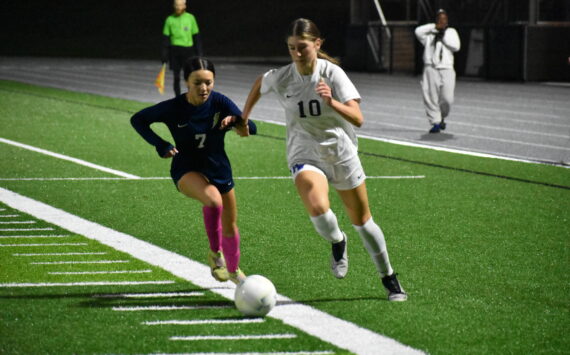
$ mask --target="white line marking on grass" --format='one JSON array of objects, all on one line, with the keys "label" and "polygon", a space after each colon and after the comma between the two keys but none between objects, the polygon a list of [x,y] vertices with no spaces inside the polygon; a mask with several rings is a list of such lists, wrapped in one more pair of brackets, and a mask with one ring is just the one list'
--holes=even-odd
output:
[{"label": "white line marking on grass", "polygon": [[11,215],[0,215],[0,218],[7,218],[17,217],[21,216],[17,214],[13,214]]},{"label": "white line marking on grass", "polygon": [[196,297],[203,296],[205,292],[170,292],[168,293],[146,293],[116,294],[94,295],[92,297],[99,298],[164,298],[187,297]]},{"label": "white line marking on grass", "polygon": [[134,285],[151,285],[174,284],[176,281],[166,280],[161,280],[159,281],[125,281],[119,282],[109,281],[87,282],[54,283],[0,283],[0,288],[30,287],[64,287],[87,286],[111,286]]},{"label": "white line marking on grass", "polygon": [[127,260],[99,260],[97,261],[67,261],[45,262],[32,262],[29,264],[36,265],[51,265],[70,264],[107,264],[124,263],[128,263],[131,261]]},{"label": "white line marking on grass", "polygon": [[0,208],[0,211],[6,211],[6,209],[4,208]]},{"label": "white line marking on grass", "polygon": [[108,274],[133,274],[150,273],[153,271],[149,269],[147,270],[128,270],[106,271],[93,271],[71,272],[48,272],[48,274],[53,275],[87,275]]},{"label": "white line marking on grass", "polygon": [[[233,300],[235,287],[220,288],[220,283],[211,278],[209,267],[183,256],[164,249],[126,234],[84,219],[46,204],[18,194],[0,187],[0,201],[10,207],[51,223],[71,232],[103,243],[119,251],[127,253],[138,259],[161,268],[182,279],[186,280],[203,289],[207,289],[224,297],[229,300]],[[376,355],[380,353],[407,354],[425,354],[423,352],[400,343],[395,340],[306,305],[298,304],[282,295],[278,295],[278,304],[267,316],[278,319],[326,342],[360,355]]]},{"label": "white line marking on grass", "polygon": [[358,137],[366,138],[367,139],[405,146],[417,147],[431,150],[448,152],[471,156],[488,158],[528,163],[537,164],[544,164],[544,163],[535,161],[528,159],[518,158],[501,155],[498,153],[494,154],[488,153],[482,153],[473,151],[465,150],[454,148],[448,148],[444,147],[418,143],[396,139],[384,138],[362,135],[358,135]]},{"label": "white line marking on grass", "polygon": [[13,235],[11,236],[0,236],[0,239],[9,239],[13,238],[18,239],[25,239],[44,238],[65,238],[70,236],[68,235]]},{"label": "white line marking on grass", "polygon": [[0,231],[53,231],[54,229],[55,228],[47,227],[45,228],[10,228],[8,229],[0,228]]},{"label": "white line marking on grass", "polygon": [[149,354],[152,355],[327,355],[336,353],[331,351],[298,351],[296,352],[258,352],[236,353],[220,353],[216,352],[216,353],[212,352],[204,353],[203,352],[199,353],[163,353]]},{"label": "white line marking on grass", "polygon": [[103,181],[107,180],[116,181],[121,181],[144,180],[167,180],[171,179],[170,177],[158,178],[150,178],[152,179],[136,177],[138,178],[111,177],[77,177],[79,178],[73,177],[65,178],[61,177],[47,178],[40,177],[38,178],[0,178],[0,181]]},{"label": "white line marking on grass", "polygon": [[11,255],[16,256],[69,256],[88,255],[105,255],[108,253],[106,252],[67,252],[65,253],[15,253]]},{"label": "white line marking on grass", "polygon": [[262,318],[246,318],[242,319],[216,319],[194,320],[176,320],[154,321],[147,321],[140,324],[152,326],[155,325],[194,325],[217,324],[239,324],[258,323],[262,323],[266,321]]},{"label": "white line marking on grass", "polygon": [[290,339],[295,338],[298,336],[295,334],[285,333],[287,334],[272,334],[250,335],[219,335],[197,336],[173,336],[168,339],[175,341],[191,341],[214,340],[248,340],[271,339]]},{"label": "white line marking on grass", "polygon": [[419,175],[415,176],[366,176],[366,179],[423,179],[426,177],[423,175]]},{"label": "white line marking on grass", "polygon": [[[151,180],[171,180],[171,177],[145,177],[129,178],[107,177],[72,177],[64,178],[66,177],[56,178],[40,178],[0,178],[0,181],[129,181],[136,180],[140,181]],[[234,177],[234,180],[288,180],[292,179],[291,176],[267,176],[263,177]],[[422,175],[416,176],[400,176],[397,175],[393,176],[367,176],[366,179],[422,179],[426,177]]]},{"label": "white line marking on grass", "polygon": [[0,224],[33,224],[37,223],[37,221],[0,221]]},{"label": "white line marking on grass", "polygon": [[129,312],[144,311],[161,311],[184,310],[191,310],[214,309],[229,309],[234,307],[228,305],[218,306],[185,306],[171,305],[169,306],[130,306],[132,307],[125,306],[121,306],[113,307],[112,310],[117,311],[125,311]]},{"label": "white line marking on grass", "polygon": [[108,173],[126,178],[136,179],[140,177],[130,174],[117,170],[109,168],[95,164],[79,159],[46,150],[18,142],[3,138],[0,138],[0,142],[8,144],[32,151],[50,156],[85,166]]},{"label": "white line marking on grass", "polygon": [[40,246],[42,247],[49,246],[84,246],[89,245],[86,243],[36,243],[32,244],[0,244],[0,247],[36,247]]}]

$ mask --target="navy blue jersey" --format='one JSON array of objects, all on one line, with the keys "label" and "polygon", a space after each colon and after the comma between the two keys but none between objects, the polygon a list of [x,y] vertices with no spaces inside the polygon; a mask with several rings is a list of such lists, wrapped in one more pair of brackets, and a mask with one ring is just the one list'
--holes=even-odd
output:
[{"label": "navy blue jersey", "polygon": [[[136,130],[146,141],[154,146],[160,156],[164,156],[172,147],[171,143],[158,136],[150,127],[151,123],[161,122],[167,125],[179,153],[173,157],[171,168],[171,175],[175,183],[186,173],[190,171],[196,171],[201,173],[223,193],[229,191],[233,186],[231,166],[224,148],[224,138],[229,129],[220,130],[220,121],[227,116],[241,116],[241,111],[229,98],[217,92],[212,91],[207,101],[198,107],[187,102],[186,95],[182,95],[142,110],[134,115],[131,119],[131,123]],[[256,134],[256,124],[250,120],[249,125],[250,134]]]}]

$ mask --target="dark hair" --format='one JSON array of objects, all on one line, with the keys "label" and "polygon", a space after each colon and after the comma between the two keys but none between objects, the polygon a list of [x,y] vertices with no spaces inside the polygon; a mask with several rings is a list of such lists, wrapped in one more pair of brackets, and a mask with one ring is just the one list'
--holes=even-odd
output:
[{"label": "dark hair", "polygon": [[184,80],[187,81],[192,72],[199,70],[207,70],[213,73],[215,78],[215,70],[213,62],[205,58],[199,57],[192,57],[185,61],[183,66]]},{"label": "dark hair", "polygon": [[[313,21],[303,18],[298,18],[291,23],[288,30],[287,34],[287,38],[292,36],[301,38],[305,40],[315,41],[320,38],[324,44],[324,40],[321,36],[320,31]],[[318,58],[325,59],[333,63],[338,65],[339,61],[329,55],[325,52],[319,48],[317,55]]]},{"label": "dark hair", "polygon": [[440,15],[444,14],[447,15],[447,12],[443,9],[439,9],[436,13],[436,14],[435,18],[437,19]]}]

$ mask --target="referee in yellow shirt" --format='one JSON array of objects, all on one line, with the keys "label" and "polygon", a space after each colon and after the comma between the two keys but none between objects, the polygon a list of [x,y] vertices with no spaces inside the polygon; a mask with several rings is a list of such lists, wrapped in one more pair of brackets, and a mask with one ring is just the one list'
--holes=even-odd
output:
[{"label": "referee in yellow shirt", "polygon": [[161,59],[163,63],[169,62],[169,68],[173,71],[174,79],[174,91],[176,96],[181,95],[180,82],[180,74],[186,59],[197,55],[202,57],[202,43],[197,22],[194,16],[186,11],[186,0],[174,0],[173,4],[174,10],[173,14],[167,17],[164,25],[163,32],[164,39],[161,54]]}]

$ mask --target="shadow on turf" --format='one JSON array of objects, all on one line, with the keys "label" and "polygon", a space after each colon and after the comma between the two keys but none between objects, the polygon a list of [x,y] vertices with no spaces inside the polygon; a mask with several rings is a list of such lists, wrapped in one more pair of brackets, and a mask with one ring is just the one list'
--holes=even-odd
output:
[{"label": "shadow on turf", "polygon": [[[0,299],[71,299],[75,298],[88,299],[79,303],[79,307],[94,308],[102,308],[120,306],[145,306],[150,303],[177,306],[175,305],[196,306],[225,306],[233,302],[229,300],[221,300],[217,301],[213,300],[197,300],[190,297],[181,297],[165,299],[164,297],[150,297],[142,299],[130,298],[126,298],[121,295],[128,293],[135,293],[136,292],[96,293],[92,292],[88,293],[41,294],[13,295],[0,295]],[[368,301],[388,301],[385,297],[380,296],[378,297],[325,298],[296,300],[286,301],[278,301],[276,305],[283,306],[301,304],[309,305],[318,303]],[[177,290],[172,292],[202,292],[205,290],[198,287],[194,289]]]},{"label": "shadow on turf", "polygon": [[424,141],[437,142],[441,142],[450,140],[455,139],[454,135],[452,134],[445,133],[441,132],[437,133],[426,133],[420,136],[420,140]]},{"label": "shadow on turf", "polygon": [[[153,291],[143,290],[145,291],[137,291],[135,290],[123,292],[99,292],[77,293],[55,293],[33,294],[0,295],[0,299],[55,299],[78,298],[89,298],[111,300],[125,300],[124,294],[141,293],[187,292],[201,292],[213,289],[213,288],[208,289],[198,288],[189,288],[191,289],[175,290],[171,291],[167,290]],[[162,297],[148,297],[150,298],[145,298],[145,300],[165,299]]]}]

